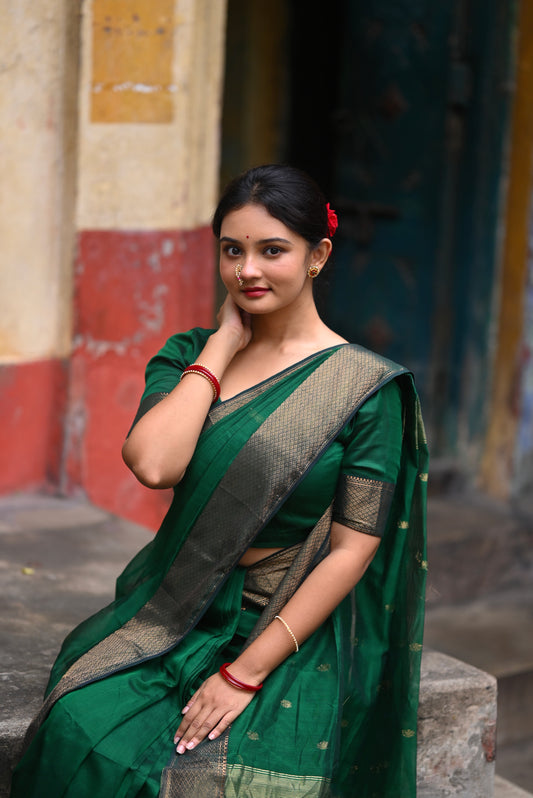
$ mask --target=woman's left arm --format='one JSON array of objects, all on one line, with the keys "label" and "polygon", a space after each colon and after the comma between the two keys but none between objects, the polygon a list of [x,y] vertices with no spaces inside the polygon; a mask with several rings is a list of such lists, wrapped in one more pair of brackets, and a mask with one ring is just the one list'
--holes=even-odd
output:
[{"label": "woman's left arm", "polygon": [[[299,587],[280,613],[299,644],[303,643],[325,620],[360,580],[377,551],[379,538],[332,522],[330,553],[320,562]],[[217,673],[208,678],[184,708],[184,717],[175,735],[178,753],[182,753],[193,748],[207,736],[211,739],[219,736],[252,700],[254,694],[231,686]],[[286,627],[276,618],[228,668],[231,674],[244,683],[252,685],[260,685],[276,667],[295,651],[294,642]]]}]

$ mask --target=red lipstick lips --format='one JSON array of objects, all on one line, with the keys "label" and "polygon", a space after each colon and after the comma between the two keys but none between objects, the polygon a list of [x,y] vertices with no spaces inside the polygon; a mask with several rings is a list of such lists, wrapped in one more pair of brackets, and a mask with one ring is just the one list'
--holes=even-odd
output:
[{"label": "red lipstick lips", "polygon": [[262,296],[266,294],[269,290],[268,288],[258,287],[253,288],[246,288],[241,290],[247,297],[252,298],[257,298]]}]

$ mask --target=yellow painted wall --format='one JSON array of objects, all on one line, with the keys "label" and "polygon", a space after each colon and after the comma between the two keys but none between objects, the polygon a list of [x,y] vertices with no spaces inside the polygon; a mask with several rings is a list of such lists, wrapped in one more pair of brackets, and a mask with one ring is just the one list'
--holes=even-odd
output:
[{"label": "yellow painted wall", "polygon": [[70,349],[70,306],[73,227],[72,208],[74,204],[76,123],[77,6],[72,0],[1,0],[0,9],[3,68],[0,72],[0,149],[2,165],[2,178],[0,182],[0,361],[9,362],[65,355]]},{"label": "yellow painted wall", "polygon": [[515,450],[520,408],[520,386],[521,350],[523,338],[524,301],[527,276],[528,224],[533,172],[533,29],[533,4],[527,0],[522,0],[518,26],[518,39],[516,83],[511,132],[508,194],[505,212],[505,237],[503,247],[503,263],[495,361],[488,430],[480,475],[481,488],[504,500],[509,497],[512,487]]},{"label": "yellow painted wall", "polygon": [[83,54],[80,96],[80,150],[77,229],[190,229],[209,223],[218,190],[219,131],[224,51],[226,0],[94,0],[83,4]]},{"label": "yellow painted wall", "polygon": [[103,122],[134,123],[140,122],[155,123],[167,123],[173,120],[174,106],[172,95],[176,90],[172,75],[174,42],[174,0],[93,0],[92,9],[91,122]]},{"label": "yellow painted wall", "polygon": [[89,229],[118,230],[192,229],[209,223],[218,190],[218,169],[226,4],[223,0],[11,0],[0,0],[3,68],[0,72],[0,147],[3,177],[0,183],[0,364],[68,356],[71,346],[72,273],[76,232]]}]

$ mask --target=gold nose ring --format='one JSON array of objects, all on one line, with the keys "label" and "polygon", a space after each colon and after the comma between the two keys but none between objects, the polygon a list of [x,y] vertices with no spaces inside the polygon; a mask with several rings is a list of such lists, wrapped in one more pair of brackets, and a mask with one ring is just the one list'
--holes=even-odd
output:
[{"label": "gold nose ring", "polygon": [[243,281],[240,275],[241,275],[242,269],[243,269],[243,265],[238,263],[235,267],[235,274],[240,287],[241,286],[243,285]]}]

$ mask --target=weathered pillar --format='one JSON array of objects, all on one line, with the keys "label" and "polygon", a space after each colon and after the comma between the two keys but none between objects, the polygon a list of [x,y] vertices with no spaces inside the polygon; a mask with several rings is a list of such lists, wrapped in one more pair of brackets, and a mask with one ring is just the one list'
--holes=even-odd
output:
[{"label": "weathered pillar", "polygon": [[144,365],[170,335],[195,325],[211,326],[214,300],[214,249],[209,224],[218,189],[219,137],[226,7],[223,0],[87,0],[82,4],[41,0],[13,4],[2,1],[5,61],[0,87],[5,102],[0,133],[5,172],[0,219],[0,237],[5,262],[0,273],[0,410],[2,414],[2,450],[10,465],[0,478],[0,493],[49,485],[69,493],[81,493],[98,505],[156,527],[168,498],[140,487],[121,462],[120,449],[142,392]]},{"label": "weathered pillar", "polygon": [[79,186],[77,216],[77,255],[75,273],[75,322],[68,418],[65,486],[69,493],[81,488],[93,503],[156,528],[169,497],[140,487],[121,462],[120,449],[142,392],[144,365],[171,334],[196,326],[211,326],[214,296],[213,242],[209,224],[218,189],[218,151],[226,3],[217,0],[94,0],[83,5],[79,140]]},{"label": "weathered pillar", "polygon": [[71,347],[71,278],[74,224],[72,209],[74,204],[76,155],[78,27],[78,3],[61,0],[21,0],[15,3],[0,0],[2,27],[2,55],[0,59],[0,150],[1,156],[0,209],[0,399],[2,468],[0,474],[0,492],[57,485],[61,459],[62,424],[67,380],[66,360]]}]

